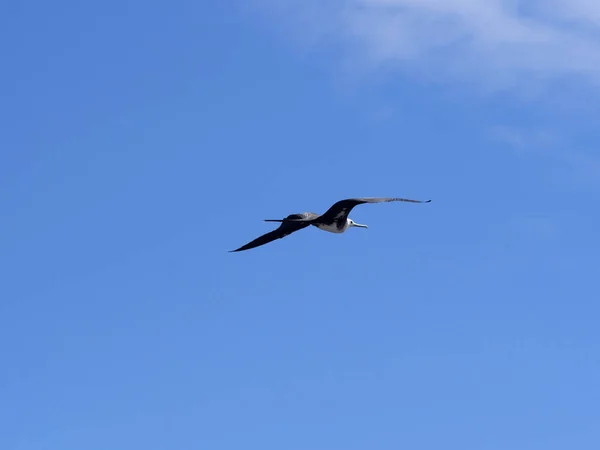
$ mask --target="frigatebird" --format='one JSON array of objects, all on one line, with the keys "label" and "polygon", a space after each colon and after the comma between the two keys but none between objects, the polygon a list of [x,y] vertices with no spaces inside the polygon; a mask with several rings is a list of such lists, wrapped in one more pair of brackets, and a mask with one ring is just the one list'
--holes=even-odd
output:
[{"label": "frigatebird", "polygon": [[369,228],[367,225],[359,224],[348,218],[349,213],[355,206],[366,203],[377,203],[398,201],[416,203],[429,203],[431,200],[424,201],[401,198],[383,198],[367,197],[365,198],[352,198],[339,201],[332,205],[324,214],[320,215],[310,212],[289,215],[283,219],[265,219],[265,222],[277,222],[282,224],[278,228],[261,236],[239,248],[229,252],[238,252],[254,248],[282,238],[311,225],[316,227],[322,230],[334,233],[342,233],[351,227]]}]

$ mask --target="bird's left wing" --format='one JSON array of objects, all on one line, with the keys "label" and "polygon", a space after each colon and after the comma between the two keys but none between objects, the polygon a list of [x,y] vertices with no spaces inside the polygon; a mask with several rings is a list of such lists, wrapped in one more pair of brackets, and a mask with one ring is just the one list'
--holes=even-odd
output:
[{"label": "bird's left wing", "polygon": [[283,238],[310,225],[309,221],[297,221],[299,222],[282,221],[281,225],[276,229],[259,237],[239,248],[229,252],[237,252],[250,249],[267,244],[277,239]]}]

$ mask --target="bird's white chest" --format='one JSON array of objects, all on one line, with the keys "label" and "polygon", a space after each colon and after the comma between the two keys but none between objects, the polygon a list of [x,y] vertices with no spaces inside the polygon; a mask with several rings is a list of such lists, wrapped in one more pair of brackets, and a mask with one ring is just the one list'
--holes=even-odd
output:
[{"label": "bird's white chest", "polygon": [[335,233],[343,233],[348,227],[348,223],[346,222],[342,228],[338,228],[335,223],[333,224],[321,224],[315,225],[320,229],[328,232]]}]

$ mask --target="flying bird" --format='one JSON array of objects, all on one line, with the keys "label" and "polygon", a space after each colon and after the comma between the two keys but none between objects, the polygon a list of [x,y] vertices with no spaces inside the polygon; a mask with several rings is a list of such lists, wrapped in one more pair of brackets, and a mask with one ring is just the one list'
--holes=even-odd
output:
[{"label": "flying bird", "polygon": [[368,197],[366,198],[352,198],[339,201],[332,205],[324,214],[320,215],[310,212],[289,215],[283,219],[266,219],[265,222],[277,222],[282,224],[278,228],[261,236],[237,249],[229,252],[238,252],[264,245],[277,239],[280,239],[311,225],[316,227],[322,230],[334,233],[342,233],[351,227],[369,228],[367,225],[359,224],[348,218],[350,211],[357,205],[368,203],[372,203],[393,202],[397,201],[415,203],[429,203],[431,200],[424,201],[401,198],[380,198]]}]

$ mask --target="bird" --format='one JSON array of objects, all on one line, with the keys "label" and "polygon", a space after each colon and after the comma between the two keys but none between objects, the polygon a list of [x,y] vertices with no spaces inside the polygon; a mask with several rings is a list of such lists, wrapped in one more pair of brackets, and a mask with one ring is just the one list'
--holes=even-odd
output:
[{"label": "bird", "polygon": [[271,222],[282,223],[278,228],[259,237],[235,250],[230,250],[229,252],[238,252],[247,250],[264,245],[278,239],[283,238],[295,232],[310,226],[314,226],[322,230],[333,233],[342,233],[352,227],[365,228],[369,226],[357,223],[348,217],[351,210],[356,206],[361,204],[372,203],[395,202],[428,203],[432,200],[425,201],[394,197],[365,197],[363,198],[352,198],[341,200],[333,204],[325,213],[321,215],[311,212],[298,213],[289,215],[283,219],[265,219],[264,222]]}]

